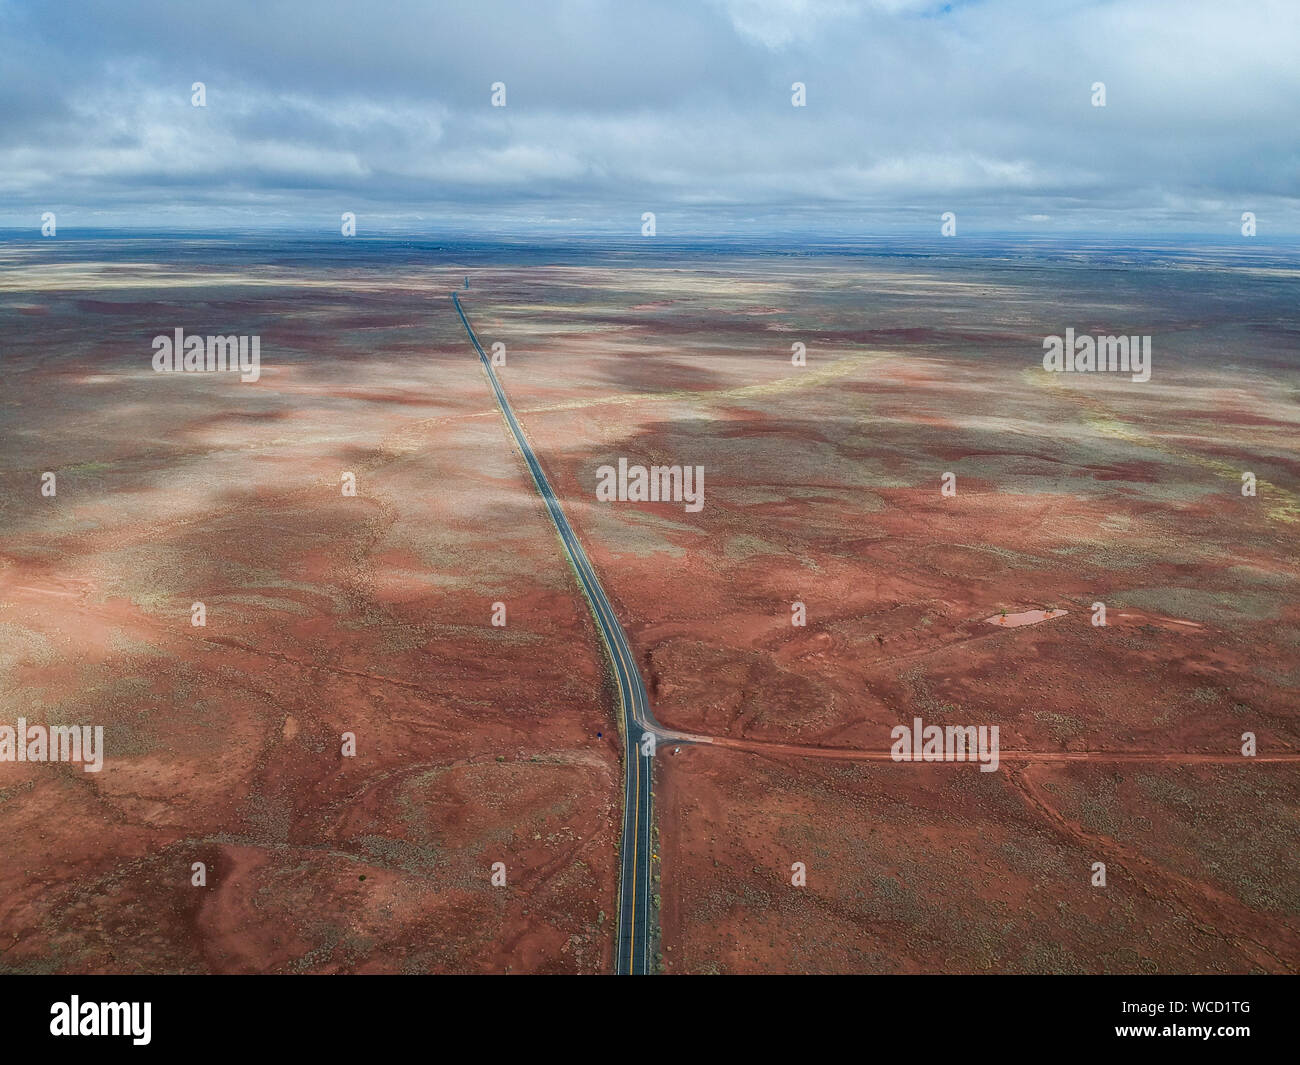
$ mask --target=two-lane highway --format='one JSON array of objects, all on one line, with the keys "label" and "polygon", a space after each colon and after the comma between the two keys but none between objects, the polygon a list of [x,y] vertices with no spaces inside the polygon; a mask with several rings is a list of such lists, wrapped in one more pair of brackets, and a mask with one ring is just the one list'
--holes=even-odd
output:
[{"label": "two-lane highway", "polygon": [[457,294],[451,294],[456,310],[480,359],[502,413],[554,523],[562,545],[587,600],[610,661],[619,692],[621,724],[624,742],[625,792],[620,861],[619,915],[615,965],[617,974],[646,974],[650,928],[651,832],[651,757],[640,752],[644,733],[663,735],[653,717],[647,693],[625,634],[522,429],[513,412],[489,359],[468,321]]}]

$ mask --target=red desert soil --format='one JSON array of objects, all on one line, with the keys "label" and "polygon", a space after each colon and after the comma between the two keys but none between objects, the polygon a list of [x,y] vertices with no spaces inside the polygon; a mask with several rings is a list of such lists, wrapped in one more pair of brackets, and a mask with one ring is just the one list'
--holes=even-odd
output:
[{"label": "red desert soil", "polygon": [[[1230,380],[1213,326],[1178,329],[1204,302],[1175,286],[1133,293],[1104,272],[1070,274],[1071,296],[1181,334],[1182,377],[1168,386],[1043,380],[1040,309],[1060,304],[1062,277],[1051,272],[866,259],[765,262],[748,258],[691,264],[478,269],[465,306],[485,344],[507,343],[502,381],[627,629],[661,723],[715,739],[658,758],[656,812],[665,971],[1293,972],[1300,968],[1299,602],[1294,562],[1297,418],[1289,379],[1265,363],[1251,381],[1253,420],[1199,417]],[[139,346],[84,380],[84,325],[58,291],[9,388],[22,428],[5,443],[0,611],[8,715],[105,722],[118,748],[98,780],[64,767],[0,766],[0,819],[19,861],[0,870],[0,964],[17,970],[363,971],[607,970],[614,912],[620,768],[593,630],[531,484],[517,462],[445,293],[465,271],[407,270],[262,298],[264,384],[154,379],[142,371],[156,322],[112,317]],[[1001,769],[886,761],[891,728],[912,721],[999,726]],[[704,465],[706,506],[596,502],[596,468],[618,461]],[[1052,625],[987,625],[1003,611],[1063,604]],[[38,501],[33,487],[43,469],[61,470],[58,501]],[[1259,498],[1241,497],[1239,472],[1267,468]],[[494,860],[509,865],[510,890],[486,887]],[[210,864],[209,888],[189,887],[190,864]],[[207,603],[207,630],[188,626],[192,601]],[[337,755],[344,730],[357,732],[358,758]],[[339,496],[340,472],[357,473],[358,497]],[[488,625],[493,602],[508,603],[508,628]],[[365,315],[351,332],[330,327],[338,315]],[[790,364],[792,342],[807,344],[808,366]],[[1107,604],[1108,625],[1091,625],[1092,602]]]},{"label": "red desert soil", "polygon": [[[55,338],[18,344],[3,468],[3,554],[0,558],[0,721],[103,724],[107,759],[97,775],[71,765],[0,762],[0,817],[6,842],[0,870],[0,967],[9,972],[602,972],[612,967],[621,766],[593,630],[535,492],[511,447],[456,319],[430,305],[455,280],[431,275],[384,320],[421,323],[400,348],[375,359],[358,335],[353,359],[286,355],[271,324],[264,331],[262,382],[152,376],[147,370],[156,313],[131,322],[138,337],[78,384],[42,353],[88,327],[84,315],[67,319],[60,295],[50,315]],[[312,323],[310,290],[292,313],[306,346],[329,331]],[[203,290],[160,312],[169,322],[194,320]],[[42,470],[58,471],[57,497],[45,500],[35,490]],[[340,494],[342,471],[357,475],[356,497]],[[206,627],[191,626],[192,603],[205,603]],[[506,864],[506,887],[490,885],[493,863]],[[496,601],[507,604],[507,626],[490,625]],[[341,756],[344,732],[356,736],[356,757]],[[191,885],[197,862],[206,864],[206,886]]]},{"label": "red desert soil", "polygon": [[[468,308],[481,335],[521,347],[500,375],[633,641],[661,723],[711,740],[659,761],[663,965],[670,971],[1294,971],[1300,967],[1300,878],[1287,856],[1299,846],[1300,608],[1291,553],[1294,486],[1275,473],[1272,502],[1243,501],[1237,471],[1215,465],[1234,448],[1244,469],[1268,455],[1294,457],[1300,425],[1283,377],[1268,377],[1253,401],[1292,430],[1181,419],[1188,391],[1221,385],[1212,373],[1181,392],[1043,383],[1033,372],[1038,337],[1009,337],[1004,328],[1034,284],[945,297],[961,337],[906,332],[908,315],[934,314],[932,304],[907,298],[928,279],[854,264],[825,289],[816,274],[735,263],[728,278],[677,277],[671,310],[646,307],[664,281],[651,269],[605,274],[560,268],[501,277]],[[997,724],[1005,759],[999,772],[889,761],[890,729],[917,716],[937,724]],[[706,506],[595,502],[596,468],[617,462],[704,465]],[[816,891],[790,888],[790,864],[802,859],[819,872]],[[779,337],[768,316],[743,313],[758,306],[789,309]],[[808,341],[808,367],[790,366],[790,340]],[[1092,862],[1109,862],[1109,888],[1090,887]],[[1051,803],[1052,788],[1087,814],[1067,816]],[[893,323],[870,338],[859,329],[864,316]],[[944,472],[956,474],[956,497],[940,493]],[[1095,601],[1107,605],[1108,625],[1092,625]],[[1244,733],[1254,734],[1258,755],[1243,756]],[[1161,826],[1186,822],[1173,846]]]}]

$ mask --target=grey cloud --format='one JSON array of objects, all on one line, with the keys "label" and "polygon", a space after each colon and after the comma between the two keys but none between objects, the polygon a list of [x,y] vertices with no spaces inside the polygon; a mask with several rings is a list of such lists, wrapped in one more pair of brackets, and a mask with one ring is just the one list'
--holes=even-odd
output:
[{"label": "grey cloud", "polygon": [[[1161,230],[1231,233],[1240,210],[1256,210],[1267,232],[1300,234],[1300,156],[1293,142],[1300,101],[1300,8],[1288,3],[1143,0],[1045,5],[1034,0],[941,4],[912,0],[720,0],[672,3],[227,3],[211,5],[0,0],[0,28],[10,60],[0,71],[0,224],[28,227],[45,207],[62,207],[65,227],[80,219],[201,225],[226,221],[313,226],[345,209],[364,210],[373,229],[433,218],[439,225],[570,226],[587,231],[634,231],[645,209],[681,233],[802,226],[818,232],[865,232],[897,225],[937,227],[938,212],[954,209],[983,229]],[[190,82],[208,85],[208,108],[189,107]],[[508,107],[489,107],[489,85],[506,82]],[[793,81],[807,83],[808,107],[789,105]],[[1108,107],[1090,106],[1090,85],[1106,82]]]}]

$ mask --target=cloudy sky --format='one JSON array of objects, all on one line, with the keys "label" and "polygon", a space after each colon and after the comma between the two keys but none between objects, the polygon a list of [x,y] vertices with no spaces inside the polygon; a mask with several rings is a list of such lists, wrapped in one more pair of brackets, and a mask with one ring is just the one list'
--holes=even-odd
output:
[{"label": "cloudy sky", "polygon": [[[639,234],[642,211],[655,211],[659,235],[810,233],[850,237],[900,231],[937,237],[941,212],[956,211],[961,233],[1238,235],[1243,210],[1257,213],[1261,236],[1300,236],[1300,2],[1290,0],[767,0],[424,2],[389,0],[213,0],[0,0],[0,227],[37,228],[42,210],[56,210],[61,232],[82,227],[290,228],[337,232],[341,211],[356,211],[359,232]],[[792,83],[805,83],[807,107],[792,107]],[[193,82],[206,85],[206,107],[191,106]],[[491,106],[493,82],[506,85],[506,107]],[[1093,107],[1093,82],[1105,82],[1106,107]]]}]

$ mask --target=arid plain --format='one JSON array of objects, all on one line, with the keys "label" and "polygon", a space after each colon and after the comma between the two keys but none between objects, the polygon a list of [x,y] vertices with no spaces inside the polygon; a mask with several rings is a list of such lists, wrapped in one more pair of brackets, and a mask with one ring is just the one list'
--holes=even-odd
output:
[{"label": "arid plain", "polygon": [[[661,745],[655,763],[661,970],[668,972],[1293,972],[1300,969],[1300,616],[1296,547],[1300,531],[1300,265],[1283,257],[1104,248],[830,249],[798,255],[751,249],[516,249],[370,243],[58,242],[5,245],[0,300],[6,390],[0,410],[0,719],[105,725],[105,768],[0,762],[0,967],[12,971],[609,971],[613,947],[622,770],[610,684],[587,608],[448,297],[469,276],[463,302],[483,343],[506,345],[500,379],[627,631],[661,724],[707,742]],[[1152,336],[1152,380],[1042,370],[1043,337],[1065,331]],[[173,331],[261,336],[261,378],[152,372],[151,338]],[[914,720],[999,727],[1001,766],[891,762],[891,729]],[[597,468],[619,462],[703,466],[705,506],[596,500]],[[1050,607],[1065,614],[1010,628],[987,619]],[[41,496],[42,472],[57,473],[57,495]]]}]

